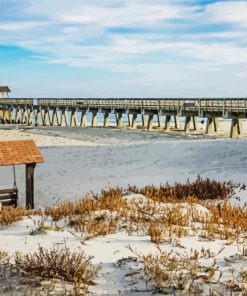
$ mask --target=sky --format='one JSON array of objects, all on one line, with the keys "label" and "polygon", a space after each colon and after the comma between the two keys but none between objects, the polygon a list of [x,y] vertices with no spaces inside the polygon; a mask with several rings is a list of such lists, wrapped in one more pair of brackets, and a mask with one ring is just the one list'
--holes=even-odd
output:
[{"label": "sky", "polygon": [[0,0],[0,85],[9,85],[12,91],[11,97],[95,97],[126,97],[161,97],[247,97],[247,1],[224,0]]}]

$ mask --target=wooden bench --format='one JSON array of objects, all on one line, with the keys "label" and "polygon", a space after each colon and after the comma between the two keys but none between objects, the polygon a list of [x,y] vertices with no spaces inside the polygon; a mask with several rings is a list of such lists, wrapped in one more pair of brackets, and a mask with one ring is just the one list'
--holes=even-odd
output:
[{"label": "wooden bench", "polygon": [[16,189],[1,189],[0,192],[0,203],[5,206],[5,205],[17,207],[18,194],[18,190]]}]

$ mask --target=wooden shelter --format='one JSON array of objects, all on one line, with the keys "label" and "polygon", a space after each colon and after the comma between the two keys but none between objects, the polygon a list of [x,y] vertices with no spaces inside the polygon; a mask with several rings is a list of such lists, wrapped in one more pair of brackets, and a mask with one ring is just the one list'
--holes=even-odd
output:
[{"label": "wooden shelter", "polygon": [[[18,141],[0,141],[0,166],[20,165],[25,164],[26,166],[26,207],[30,209],[34,209],[34,170],[37,163],[41,163],[45,161],[39,150],[35,144],[33,140],[20,140]],[[13,189],[0,190],[0,197],[0,201],[9,197],[11,201],[14,197],[13,194],[15,194],[18,199],[18,194],[17,187]],[[11,202],[9,203],[17,205],[17,199],[16,202]],[[1,198],[2,194],[5,198]]]},{"label": "wooden shelter", "polygon": [[0,86],[0,100],[2,97],[3,99],[6,93],[7,95],[8,97],[8,93],[11,92],[10,88],[7,86]]}]

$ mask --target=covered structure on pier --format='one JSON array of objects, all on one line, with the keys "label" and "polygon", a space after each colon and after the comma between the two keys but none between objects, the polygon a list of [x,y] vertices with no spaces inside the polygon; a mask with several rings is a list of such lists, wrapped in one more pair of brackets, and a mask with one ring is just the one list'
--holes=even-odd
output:
[{"label": "covered structure on pier", "polygon": [[4,98],[6,95],[8,98],[8,93],[11,92],[10,88],[7,86],[0,86],[0,99]]},{"label": "covered structure on pier", "polygon": [[[26,206],[29,210],[34,208],[34,170],[37,163],[42,163],[45,161],[39,150],[35,144],[33,140],[19,140],[17,141],[0,141],[0,166],[13,166],[13,169],[17,165],[26,165]],[[10,189],[6,189],[0,190],[0,203],[13,205],[17,206],[18,191],[16,186],[15,177],[15,169],[14,171],[14,188]]]}]

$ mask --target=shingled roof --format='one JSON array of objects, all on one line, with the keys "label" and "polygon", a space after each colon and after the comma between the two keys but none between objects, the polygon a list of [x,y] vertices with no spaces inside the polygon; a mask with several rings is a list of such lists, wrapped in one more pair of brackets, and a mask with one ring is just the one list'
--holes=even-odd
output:
[{"label": "shingled roof", "polygon": [[0,166],[16,165],[23,164],[40,163],[44,162],[44,159],[39,150],[35,144],[33,140],[20,140],[18,141],[0,141]]},{"label": "shingled roof", "polygon": [[0,92],[11,92],[10,88],[7,86],[0,86]]}]

